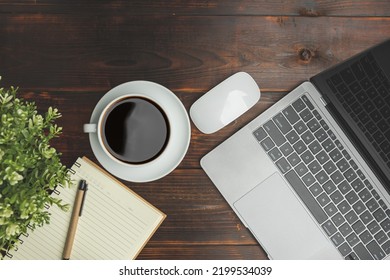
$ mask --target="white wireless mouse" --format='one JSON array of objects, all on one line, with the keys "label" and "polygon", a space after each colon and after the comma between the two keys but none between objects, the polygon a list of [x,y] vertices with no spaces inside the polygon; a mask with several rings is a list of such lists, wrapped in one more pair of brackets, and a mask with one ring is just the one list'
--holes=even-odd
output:
[{"label": "white wireless mouse", "polygon": [[210,134],[219,130],[240,116],[257,103],[260,98],[260,90],[257,84],[249,74],[245,72],[238,72],[225,80],[213,88],[197,100],[190,108],[190,115],[193,122],[200,131],[206,134]]}]

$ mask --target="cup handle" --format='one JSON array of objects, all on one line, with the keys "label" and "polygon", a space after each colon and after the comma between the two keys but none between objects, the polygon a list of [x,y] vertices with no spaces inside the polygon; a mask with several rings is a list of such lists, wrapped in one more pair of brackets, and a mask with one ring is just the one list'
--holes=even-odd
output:
[{"label": "cup handle", "polygon": [[97,124],[89,123],[88,124],[84,124],[83,127],[84,134],[85,133],[96,133],[97,131]]}]

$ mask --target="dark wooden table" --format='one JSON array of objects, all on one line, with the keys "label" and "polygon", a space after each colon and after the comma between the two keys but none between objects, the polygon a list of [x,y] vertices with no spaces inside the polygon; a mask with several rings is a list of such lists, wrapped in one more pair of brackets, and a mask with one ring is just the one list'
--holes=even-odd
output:
[{"label": "dark wooden table", "polygon": [[389,0],[377,1],[286,1],[223,0],[200,1],[124,1],[0,0],[0,71],[2,87],[19,86],[20,95],[35,102],[41,111],[55,105],[64,115],[58,123],[63,127],[63,136],[52,144],[63,153],[62,159],[67,166],[71,166],[78,156],[84,155],[97,162],[90,147],[88,138],[82,131],[82,125],[88,121],[96,103],[110,89],[121,83],[134,80],[147,80],[159,83],[170,89],[181,99],[187,110],[197,98],[233,73],[245,70],[254,77],[262,91],[261,101],[242,117],[222,130],[212,135],[203,135],[192,125],[191,145],[185,158],[178,168],[164,178],[153,182],[140,184],[126,182],[124,183],[166,213],[168,217],[141,253],[138,259],[265,259],[265,253],[229,207],[199,165],[200,158],[258,114],[268,108],[295,86],[312,75],[362,50],[390,37],[390,4]]}]

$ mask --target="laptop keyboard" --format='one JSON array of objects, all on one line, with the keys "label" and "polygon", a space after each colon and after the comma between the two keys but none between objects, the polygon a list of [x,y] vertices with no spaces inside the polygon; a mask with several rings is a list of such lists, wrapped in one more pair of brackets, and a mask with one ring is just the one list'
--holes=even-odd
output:
[{"label": "laptop keyboard", "polygon": [[349,67],[332,76],[327,82],[329,86],[353,120],[357,123],[359,127],[390,169],[390,82],[376,62],[373,56],[369,53],[354,63]]},{"label": "laptop keyboard", "polygon": [[382,259],[390,254],[390,210],[374,189],[369,181],[315,108],[305,94],[253,132],[253,135],[307,207],[313,216],[345,259]]}]

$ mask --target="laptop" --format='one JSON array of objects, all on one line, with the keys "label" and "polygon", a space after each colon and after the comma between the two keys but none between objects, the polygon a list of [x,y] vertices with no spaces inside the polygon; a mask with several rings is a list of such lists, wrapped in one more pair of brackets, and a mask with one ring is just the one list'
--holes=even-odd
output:
[{"label": "laptop", "polygon": [[308,81],[301,84],[202,158],[201,166],[241,220],[252,233],[271,259],[390,259],[390,40],[387,40],[313,77]]}]

